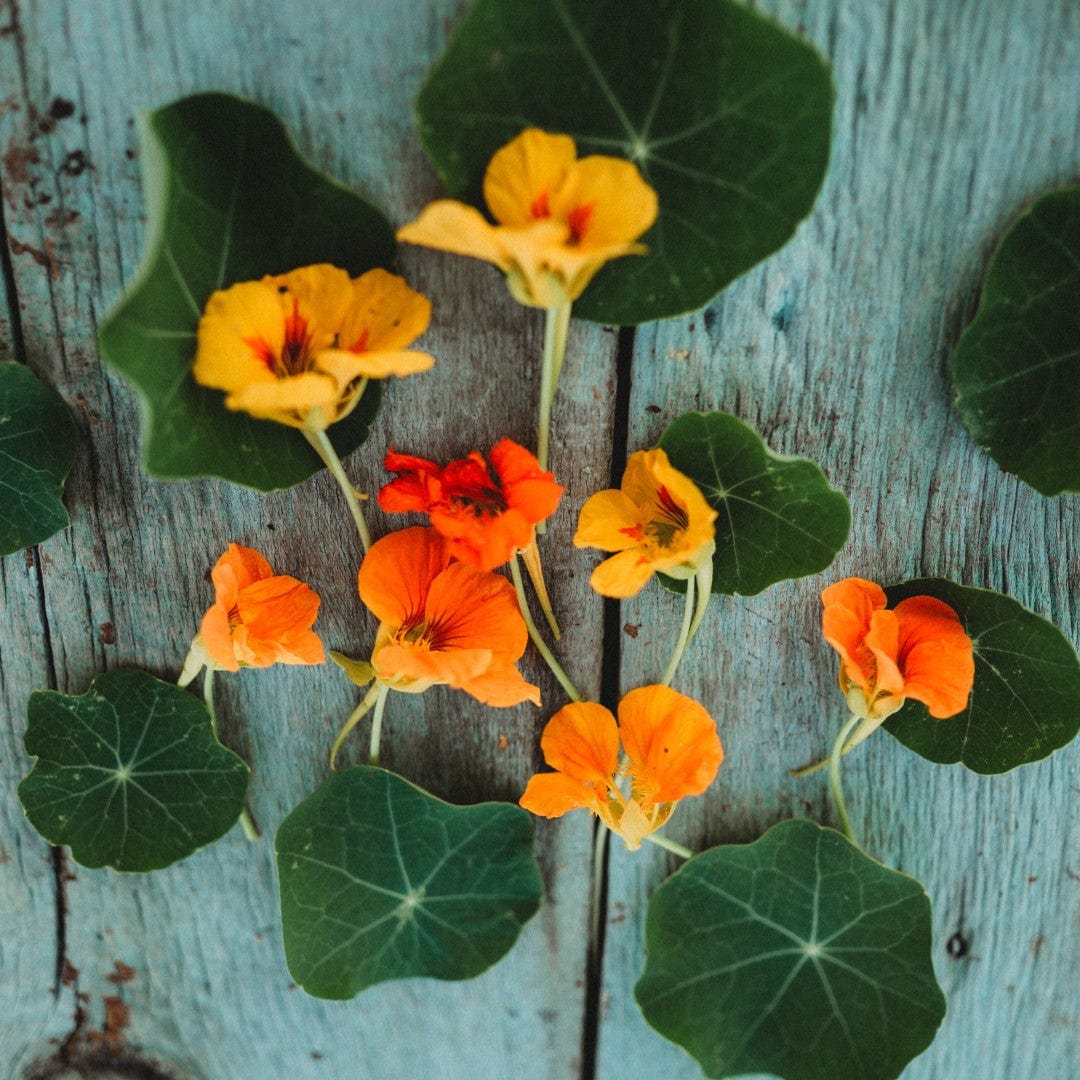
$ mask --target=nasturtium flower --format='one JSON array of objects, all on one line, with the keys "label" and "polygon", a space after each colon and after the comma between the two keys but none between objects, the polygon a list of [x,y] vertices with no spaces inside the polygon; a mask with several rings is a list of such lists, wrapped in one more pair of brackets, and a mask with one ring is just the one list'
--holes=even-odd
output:
[{"label": "nasturtium flower", "polygon": [[931,596],[914,596],[902,601],[892,610],[886,610],[887,596],[878,584],[859,578],[848,578],[824,589],[823,594],[822,636],[840,655],[839,683],[852,713],[864,721],[849,746],[856,744],[911,697],[926,705],[931,716],[944,720],[966,708],[974,679],[973,645],[954,609]]},{"label": "nasturtium flower", "polygon": [[602,266],[611,259],[647,251],[637,239],[651,227],[657,216],[657,196],[633,163],[616,157],[596,155],[578,159],[574,139],[529,128],[495,153],[486,170],[483,187],[485,201],[497,225],[490,224],[477,209],[455,200],[438,200],[425,207],[418,219],[397,231],[399,240],[489,261],[504,271],[511,292],[520,303],[547,308],[561,307],[577,298]]},{"label": "nasturtium flower", "polygon": [[512,586],[505,578],[452,559],[449,543],[432,528],[412,527],[385,536],[373,545],[361,565],[358,577],[359,596],[380,622],[371,660],[376,679],[393,690],[416,693],[440,683],[463,690],[484,703],[495,706],[511,706],[527,700],[539,705],[539,688],[526,682],[515,666],[525,651],[528,635]]},{"label": "nasturtium flower", "polygon": [[451,556],[482,570],[491,570],[505,563],[515,551],[526,549],[532,540],[534,527],[554,512],[564,490],[551,473],[541,470],[535,455],[506,437],[492,447],[487,460],[478,451],[442,467],[426,459],[390,451],[385,458],[386,469],[399,475],[379,492],[379,505],[387,512],[417,511],[429,514],[431,526],[446,539]]},{"label": "nasturtium flower", "polygon": [[[556,771],[532,776],[520,801],[525,810],[552,819],[576,808],[588,808],[632,850],[670,818],[680,798],[701,794],[713,781],[724,756],[713,719],[700,704],[667,686],[653,685],[630,691],[618,705],[618,722],[607,708],[592,702],[576,702],[561,708],[548,723],[540,740],[546,762]],[[629,777],[630,794],[626,796],[618,785],[620,776]],[[620,737],[626,760],[619,762]]]},{"label": "nasturtium flower", "polygon": [[395,275],[376,268],[351,281],[346,271],[324,263],[249,282],[242,282],[211,294],[199,323],[193,376],[199,384],[226,391],[225,406],[294,427],[320,430],[344,418],[353,410],[368,379],[402,376],[427,370],[435,362],[430,355],[405,348],[428,327],[431,303]]},{"label": "nasturtium flower", "polygon": [[308,585],[290,576],[274,575],[268,561],[255,550],[231,542],[211,572],[216,599],[204,616],[188,657],[180,683],[186,684],[203,665],[213,670],[238,671],[240,667],[267,667],[277,663],[297,665],[318,664],[325,662],[323,646],[311,627],[316,618],[320,602],[319,597]]},{"label": "nasturtium flower", "polygon": [[607,597],[623,598],[635,595],[657,570],[679,580],[694,577],[715,552],[715,512],[692,480],[671,465],[663,449],[633,452],[627,463],[619,490],[607,489],[588,498],[581,511],[574,542],[577,547],[591,547],[618,553],[597,566],[589,581],[595,591]]}]

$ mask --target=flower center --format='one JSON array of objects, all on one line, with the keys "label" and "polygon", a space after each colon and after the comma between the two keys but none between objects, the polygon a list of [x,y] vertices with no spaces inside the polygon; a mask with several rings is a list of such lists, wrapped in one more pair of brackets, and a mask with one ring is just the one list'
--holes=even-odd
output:
[{"label": "flower center", "polygon": [[570,234],[569,244],[578,245],[583,238],[586,229],[595,209],[596,203],[585,203],[575,207],[570,212],[567,218]]},{"label": "flower center", "polygon": [[310,349],[312,337],[308,319],[299,314],[298,301],[294,297],[292,312],[286,316],[284,324],[284,340],[280,353],[276,353],[263,337],[249,337],[242,340],[274,375],[282,379],[308,371],[311,365]]},{"label": "flower center", "polygon": [[665,486],[661,485],[657,492],[657,502],[654,509],[657,516],[650,520],[644,531],[661,547],[668,548],[672,546],[676,536],[687,528],[689,520],[686,510],[677,504]]}]

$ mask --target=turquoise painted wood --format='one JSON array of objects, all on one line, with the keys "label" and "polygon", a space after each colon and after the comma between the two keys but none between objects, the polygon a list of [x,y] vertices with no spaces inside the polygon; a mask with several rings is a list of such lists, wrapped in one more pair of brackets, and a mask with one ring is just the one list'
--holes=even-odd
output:
[{"label": "turquoise painted wood", "polygon": [[[166,1075],[208,1080],[266,1078],[576,1078],[591,1075],[585,1048],[597,1037],[595,1076],[694,1077],[697,1066],[643,1024],[633,1003],[646,899],[672,865],[662,851],[612,852],[598,1031],[585,1030],[590,824],[579,816],[537,829],[547,902],[511,955],[474,983],[408,982],[377,987],[350,1003],[318,1003],[290,985],[279,942],[270,841],[250,847],[238,832],[173,869],[141,878],[60,865],[24,821],[13,790],[28,764],[21,750],[26,695],[37,686],[81,693],[95,672],[134,663],[173,678],[211,592],[205,573],[230,539],[260,547],[278,570],[310,580],[325,598],[318,626],[328,644],[359,655],[374,629],[355,596],[355,536],[328,476],[266,498],[215,482],[157,483],[139,471],[136,398],[98,362],[93,324],[132,276],[144,238],[133,115],[196,89],[235,89],[278,110],[311,158],[403,222],[439,190],[411,127],[410,100],[457,18],[458,2],[189,0],[182,5],[116,0],[0,0],[0,184],[11,293],[0,307],[0,359],[23,359],[74,406],[84,443],[67,494],[74,527],[0,568],[0,1076],[75,1075],[70,1062],[152,1059]],[[818,208],[791,245],[694,316],[637,331],[632,370],[616,371],[614,333],[575,323],[556,409],[553,466],[570,493],[547,541],[550,582],[567,632],[561,652],[579,685],[596,694],[604,655],[600,604],[585,587],[593,557],[564,545],[581,501],[608,481],[616,378],[630,378],[629,449],[648,445],[684,409],[725,407],[759,428],[775,450],[816,458],[852,501],[854,529],[834,572],[748,598],[718,598],[678,680],[718,716],[728,756],[715,789],[673,819],[670,834],[696,847],[748,839],[792,813],[831,820],[822,779],[790,780],[785,770],[823,752],[840,717],[833,660],[817,635],[819,587],[847,572],[889,580],[930,573],[1006,590],[1080,640],[1077,498],[1041,499],[975,449],[949,404],[948,352],[973,308],[988,251],[1021,203],[1080,172],[1080,8],[1071,0],[770,0],[756,5],[813,40],[834,62],[839,96],[832,167]],[[935,1044],[904,1073],[908,1080],[1033,1077],[1060,1080],[1080,1074],[1076,979],[1080,925],[1076,747],[1000,778],[929,765],[881,733],[849,760],[846,777],[856,828],[869,852],[923,880],[935,905],[936,961],[951,1011]],[[430,376],[393,385],[374,440],[346,463],[352,475],[377,483],[386,444],[439,458],[510,435],[530,442],[539,356],[540,320],[512,304],[493,270],[409,249],[402,268],[437,304],[427,345],[440,361]],[[335,671],[294,669],[219,679],[223,738],[253,762],[253,811],[268,832],[323,776],[325,748],[356,697]],[[538,762],[537,735],[549,709],[485,710],[461,695],[437,691],[392,703],[383,744],[386,765],[454,801],[516,797]],[[677,600],[653,591],[622,608],[621,676],[625,689],[658,677],[675,631]],[[562,701],[557,686],[529,661],[549,706]]]}]

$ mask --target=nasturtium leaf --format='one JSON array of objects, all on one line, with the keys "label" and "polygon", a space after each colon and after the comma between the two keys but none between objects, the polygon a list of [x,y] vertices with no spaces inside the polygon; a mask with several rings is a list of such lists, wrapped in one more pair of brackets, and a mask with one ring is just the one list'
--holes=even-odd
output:
[{"label": "nasturtium leaf", "polygon": [[605,267],[574,306],[575,315],[604,323],[633,324],[697,309],[734,279],[784,244],[813,205],[828,163],[833,95],[830,69],[814,49],[767,19],[730,0],[476,0],[418,97],[417,112],[424,146],[449,190],[479,202],[480,182],[491,155],[528,125],[573,136],[580,154],[618,155],[634,161],[659,195],[659,220],[643,238],[649,254],[616,259]]},{"label": "nasturtium leaf", "polygon": [[961,763],[977,773],[995,774],[1041,759],[1070,742],[1080,729],[1080,661],[1073,646],[1053,624],[1006,596],[990,590],[959,585],[945,579],[918,579],[885,589],[891,607],[910,596],[931,595],[952,606],[972,640],[975,663],[974,687],[965,711],[945,720],[932,718],[923,704],[909,700],[883,727],[905,745],[930,761],[946,764]]},{"label": "nasturtium leaf", "polygon": [[[779,581],[814,574],[828,567],[845,541],[850,528],[850,510],[845,495],[830,486],[820,466],[806,459],[785,457],[772,453],[755,431],[733,415],[722,412],[687,413],[672,422],[659,440],[672,465],[694,481],[717,513],[712,592],[750,596]],[[685,591],[685,582],[662,577],[663,583],[677,591]]]},{"label": "nasturtium leaf", "polygon": [[[99,338],[104,361],[134,385],[144,405],[145,468],[159,477],[216,476],[265,491],[288,487],[310,477],[322,465],[299,431],[225,408],[223,392],[196,385],[191,376],[198,320],[213,290],[316,263],[331,263],[356,276],[368,268],[390,266],[395,254],[394,236],[386,219],[366,201],[312,168],[297,151],[280,120],[265,108],[229,95],[210,93],[185,98],[142,117],[141,144],[149,239],[137,277],[100,327]],[[340,455],[349,453],[366,439],[378,407],[381,388],[373,381],[354,412],[327,432]]]},{"label": "nasturtium leaf", "polygon": [[90,868],[107,865],[123,871],[147,871],[163,868],[221,837],[237,820],[244,806],[249,773],[246,763],[218,742],[209,714],[198,698],[141,670],[127,669],[98,675],[83,696],[38,690],[30,695],[25,748],[38,761],[19,787],[19,796],[30,823],[52,844],[69,846],[74,860]]},{"label": "nasturtium leaf", "polygon": [[958,410],[974,439],[1004,470],[1013,473],[1048,497],[1066,491],[1080,491],[1080,215],[1080,186],[1042,197],[1012,225],[990,261],[977,314],[960,339],[953,358],[952,373]]},{"label": "nasturtium leaf", "polygon": [[766,1071],[791,1080],[890,1080],[930,1044],[945,1013],[945,999],[935,979],[931,958],[931,907],[921,884],[872,860],[840,834],[804,820],[788,820],[773,827],[753,844],[718,846],[694,857],[655,891],[646,920],[647,965],[634,991],[647,1021],[664,1036],[684,1047],[712,1079]]},{"label": "nasturtium leaf", "polygon": [[491,803],[462,807],[445,803],[394,774],[363,765],[334,773],[287,817],[278,830],[276,844],[286,961],[294,980],[314,997],[345,1000],[377,982],[419,976],[458,981],[476,976],[504,956],[540,903],[541,885],[532,845],[532,823],[527,813],[511,804]]},{"label": "nasturtium leaf", "polygon": [[71,523],[61,500],[64,482],[74,460],[77,440],[75,426],[69,409],[56,392],[38,380],[25,365],[12,361],[0,362],[0,555],[6,555],[43,541]]}]

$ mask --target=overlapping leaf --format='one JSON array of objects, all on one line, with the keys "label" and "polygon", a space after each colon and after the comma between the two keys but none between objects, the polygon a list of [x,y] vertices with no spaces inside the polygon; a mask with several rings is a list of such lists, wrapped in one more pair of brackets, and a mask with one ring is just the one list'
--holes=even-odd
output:
[{"label": "overlapping leaf", "polygon": [[462,808],[447,804],[391,773],[372,767],[356,767],[334,773],[280,825],[276,842],[286,960],[295,981],[317,998],[345,999],[381,981],[418,976],[455,980],[476,977],[512,947],[523,924],[536,912],[540,898],[540,879],[532,847],[532,827],[530,817],[517,806],[495,802]]},{"label": "overlapping leaf", "polygon": [[649,1024],[694,1055],[706,1076],[717,1078],[764,1072],[796,1080],[890,1080],[930,1044],[946,1010],[931,964],[931,909],[921,884],[872,860],[836,832],[799,819],[779,823],[753,844],[722,846],[695,856],[657,890],[649,906],[646,927],[647,964],[634,992]]},{"label": "overlapping leaf", "polygon": [[[368,268],[390,265],[396,248],[387,219],[361,198],[313,169],[299,154],[280,121],[264,108],[227,94],[203,94],[183,99],[142,118],[142,157],[150,236],[138,276],[99,329],[103,359],[137,388],[145,407],[145,462],[149,472],[162,477],[217,476],[266,491],[292,486],[320,469],[319,459],[298,431],[225,409],[221,392],[196,385],[191,377],[197,324],[207,298],[218,288],[316,263],[331,263],[357,275]],[[328,433],[341,456],[363,443],[374,419],[381,391],[373,382],[350,417],[332,426]]]},{"label": "overlapping leaf", "polygon": [[988,590],[964,586],[942,579],[919,579],[886,589],[890,607],[909,596],[932,595],[950,605],[957,612],[974,645],[975,681],[967,709],[946,721],[932,718],[922,704],[911,700],[883,726],[902,743],[929,760],[949,764],[960,762],[979,774],[999,773],[1043,758],[1071,741],[1080,729],[1080,662],[1072,645],[1054,625],[1007,596]]},{"label": "overlapping leaf", "polygon": [[450,193],[478,196],[480,179],[493,152],[529,125],[574,136],[580,154],[605,153],[632,159],[659,194],[660,219],[643,238],[649,255],[617,259],[604,268],[575,306],[575,314],[600,322],[630,324],[698,309],[729,282],[785,243],[812,206],[828,162],[833,92],[829,70],[819,54],[774,23],[729,0],[478,0],[463,19],[448,49],[421,92],[417,105],[421,136]]},{"label": "overlapping leaf", "polygon": [[209,715],[198,698],[141,670],[129,669],[98,675],[81,697],[40,690],[30,696],[25,747],[38,761],[19,787],[19,796],[30,823],[52,844],[69,846],[75,860],[87,867],[111,866],[123,871],[149,871],[167,866],[220,837],[236,822],[243,808],[249,772],[243,761],[217,741]]}]

